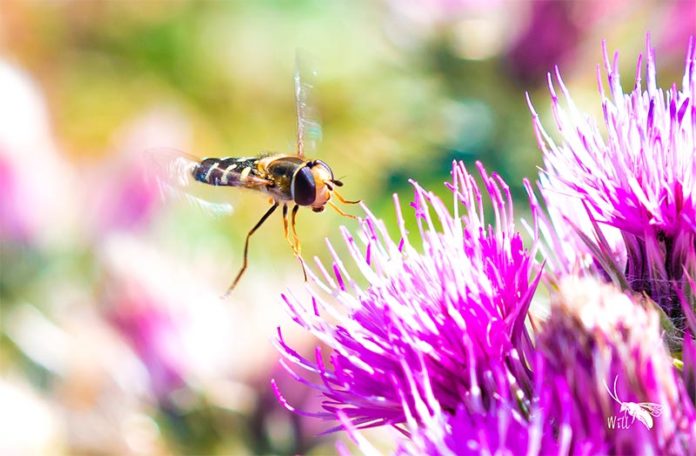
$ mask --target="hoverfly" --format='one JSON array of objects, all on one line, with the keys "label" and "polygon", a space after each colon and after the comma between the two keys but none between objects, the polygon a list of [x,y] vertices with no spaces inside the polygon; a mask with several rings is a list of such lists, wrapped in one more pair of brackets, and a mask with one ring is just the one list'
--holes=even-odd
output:
[{"label": "hoverfly", "polygon": [[[300,207],[309,207],[315,212],[322,212],[328,205],[342,216],[356,218],[346,213],[333,202],[332,197],[345,204],[356,204],[361,201],[348,201],[336,189],[344,184],[335,177],[329,165],[320,160],[307,158],[305,154],[306,145],[315,144],[320,127],[312,115],[312,108],[308,103],[312,85],[302,78],[302,69],[297,58],[294,81],[297,126],[296,149],[294,154],[272,153],[253,157],[197,158],[177,151],[173,154],[155,150],[155,158],[169,180],[177,187],[188,185],[191,180],[215,186],[241,187],[268,194],[271,206],[248,232],[245,239],[242,265],[223,297],[227,297],[236,287],[247,268],[249,243],[251,237],[281,205],[285,237],[302,266],[305,281],[307,277],[301,255],[301,245],[296,230],[296,217]],[[184,197],[202,206],[219,206],[202,201],[190,195]]]}]

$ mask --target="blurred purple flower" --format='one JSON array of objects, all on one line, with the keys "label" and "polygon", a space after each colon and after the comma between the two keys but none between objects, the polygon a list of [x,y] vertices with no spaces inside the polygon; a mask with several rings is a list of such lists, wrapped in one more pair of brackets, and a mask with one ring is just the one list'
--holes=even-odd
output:
[{"label": "blurred purple flower", "polygon": [[576,3],[553,0],[537,0],[530,3],[530,18],[523,33],[517,39],[508,52],[507,61],[513,76],[525,84],[536,83],[555,65],[563,62],[570,57],[577,45],[581,34],[581,29],[572,13]]},{"label": "blurred purple flower", "polygon": [[696,31],[696,9],[692,1],[676,0],[669,2],[664,2],[661,6],[663,10],[659,16],[661,18],[659,34],[656,34],[655,46],[658,54],[672,62],[682,59],[683,54],[682,47]]},{"label": "blurred purple flower", "polygon": [[[471,413],[484,413],[496,403],[518,402],[523,410],[528,409],[532,386],[529,368],[531,343],[525,323],[528,308],[539,279],[531,254],[514,228],[511,196],[507,185],[495,174],[489,176],[479,163],[478,168],[484,185],[492,202],[495,221],[492,225],[485,225],[482,193],[474,179],[461,164],[453,164],[451,188],[455,201],[454,216],[439,198],[415,184],[415,209],[422,245],[422,253],[409,242],[398,202],[396,206],[402,239],[397,243],[388,235],[383,223],[368,212],[359,237],[365,248],[364,253],[351,235],[343,228],[345,242],[367,286],[362,287],[350,277],[344,264],[334,251],[333,277],[320,265],[324,280],[315,277],[318,289],[313,293],[311,309],[306,308],[293,296],[284,296],[292,319],[331,349],[326,362],[321,349],[317,348],[314,360],[304,358],[287,344],[279,331],[278,345],[289,371],[299,368],[319,377],[315,383],[292,374],[324,396],[323,411],[314,415],[334,420],[339,413],[358,428],[407,422],[407,410],[415,408],[416,392],[424,393],[419,386],[410,387],[412,367],[421,363],[433,396],[443,410],[452,414],[462,407]],[[323,293],[329,294],[343,309],[324,300]],[[460,205],[464,206],[464,214],[460,216]]]},{"label": "blurred purple flower", "polygon": [[3,198],[0,198],[0,239],[10,239],[21,240],[25,237],[29,230],[28,223],[23,216],[23,212],[21,206],[21,201],[18,196],[19,190],[19,185],[11,162],[3,156],[4,154],[0,151],[0,194]]},{"label": "blurred purple flower", "polygon": [[113,312],[110,317],[115,326],[125,336],[147,368],[150,376],[152,389],[158,397],[162,397],[184,385],[185,362],[181,354],[183,348],[181,342],[176,336],[177,323],[173,320],[171,315],[158,308],[156,304],[148,302],[153,298],[145,296],[140,296],[137,301],[122,300],[119,304],[118,312]]},{"label": "blurred purple flower", "polygon": [[166,258],[146,243],[125,235],[113,235],[103,244],[100,256],[103,276],[100,299],[103,304],[106,317],[130,345],[148,370],[151,390],[158,399],[167,400],[170,394],[181,388],[204,388],[230,373],[234,357],[230,350],[239,345],[235,338],[239,334],[232,325],[227,306],[216,293],[187,269],[182,268],[174,258]]},{"label": "blurred purple flower", "polygon": [[[611,64],[604,47],[605,62],[611,98],[607,98],[599,81],[606,134],[602,134],[595,121],[580,112],[572,100],[557,71],[556,78],[567,104],[567,110],[560,104],[550,77],[554,117],[562,138],[558,145],[546,134],[535,112],[534,124],[545,161],[545,174],[542,178],[542,190],[552,210],[560,215],[557,221],[572,227],[603,272],[623,285],[637,292],[644,292],[660,305],[678,328],[684,327],[683,315],[676,291],[685,285],[685,271],[693,277],[696,272],[696,109],[693,99],[696,88],[696,49],[693,38],[689,45],[681,91],[675,86],[666,91],[657,88],[653,52],[647,43],[647,89],[643,89],[641,81],[642,56],[639,60],[634,90],[626,95],[621,88],[618,71],[618,53]],[[612,229],[619,234],[620,238],[612,240]],[[585,206],[582,211],[576,210],[579,205]]]},{"label": "blurred purple flower", "polygon": [[5,100],[0,105],[0,240],[13,242],[54,243],[63,243],[71,234],[72,223],[83,207],[80,195],[75,190],[75,176],[73,168],[58,151],[53,139],[44,96],[29,75],[20,69],[0,58],[0,99]]},{"label": "blurred purple flower", "polygon": [[109,315],[109,319],[130,344],[148,370],[152,389],[156,396],[162,398],[184,385],[187,366],[184,347],[179,333],[181,324],[172,313],[163,308],[157,301],[146,289],[135,284],[123,284],[124,288],[119,295],[117,301],[109,303],[112,308]]},{"label": "blurred purple flower", "polygon": [[99,166],[84,173],[92,178],[92,187],[96,190],[90,194],[91,214],[94,219],[92,223],[95,234],[104,236],[113,231],[129,231],[147,225],[153,215],[162,204],[161,197],[161,190],[157,183],[157,175],[159,171],[148,158],[147,151],[153,148],[161,148],[161,138],[168,138],[168,148],[184,150],[189,148],[189,125],[185,118],[175,110],[163,108],[155,108],[138,116],[123,126],[120,132],[114,137],[115,147],[119,152],[114,158],[101,162]]},{"label": "blurred purple flower", "polygon": [[149,170],[139,162],[133,160],[132,162],[119,164],[107,163],[100,175],[106,178],[99,184],[99,191],[96,195],[95,208],[96,215],[95,226],[96,235],[107,233],[111,230],[126,230],[136,228],[147,223],[154,211],[160,203],[159,191],[148,174]]}]

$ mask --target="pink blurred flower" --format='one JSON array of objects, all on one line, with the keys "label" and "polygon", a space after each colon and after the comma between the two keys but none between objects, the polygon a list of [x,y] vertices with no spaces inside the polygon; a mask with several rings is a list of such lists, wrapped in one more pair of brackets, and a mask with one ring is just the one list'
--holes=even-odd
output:
[{"label": "pink blurred flower", "polygon": [[68,230],[81,208],[79,195],[75,191],[75,178],[72,168],[57,151],[51,134],[47,110],[43,97],[28,75],[0,59],[0,97],[3,101],[0,105],[0,238],[24,241],[64,241],[69,234]]},{"label": "pink blurred flower", "polygon": [[231,352],[238,345],[234,339],[236,331],[225,303],[211,290],[189,273],[184,276],[184,268],[177,268],[174,261],[164,258],[145,243],[123,235],[113,235],[104,243],[101,255],[104,273],[101,291],[107,317],[136,353],[148,370],[151,389],[158,399],[166,399],[173,392],[185,386],[202,388],[232,373],[234,358]]},{"label": "pink blurred flower", "polygon": [[102,236],[112,231],[133,230],[146,225],[152,216],[163,203],[161,190],[157,183],[161,170],[155,168],[147,153],[152,148],[165,146],[181,150],[188,150],[190,137],[189,127],[184,117],[172,109],[156,108],[127,123],[114,137],[114,156],[85,171],[95,191],[90,194],[92,225],[96,235]]},{"label": "pink blurred flower", "polygon": [[530,2],[530,16],[525,29],[515,40],[511,45],[506,57],[507,64],[513,76],[524,84],[538,83],[549,70],[555,65],[561,64],[571,57],[580,41],[582,30],[572,13],[576,3],[553,0],[537,0]]}]

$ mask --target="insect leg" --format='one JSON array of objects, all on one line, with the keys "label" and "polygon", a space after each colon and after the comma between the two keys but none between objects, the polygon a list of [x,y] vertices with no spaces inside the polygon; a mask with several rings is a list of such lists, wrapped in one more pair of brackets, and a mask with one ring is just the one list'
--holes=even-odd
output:
[{"label": "insect leg", "polygon": [[359,218],[354,215],[348,214],[346,213],[337,206],[331,202],[328,202],[328,205],[338,213],[343,216],[346,217],[354,219],[358,219]]},{"label": "insect leg", "polygon": [[300,206],[296,204],[293,208],[291,218],[291,225],[294,242],[293,250],[301,265],[305,281],[307,281],[307,275],[305,267],[304,262],[300,254],[301,250],[301,244],[298,236],[296,230],[296,216]]},{"label": "insect leg", "polygon": [[283,211],[282,215],[283,221],[284,235],[286,239],[291,245],[292,247],[292,243],[289,238],[288,221],[288,208],[287,204],[283,204]]},{"label": "insect leg", "polygon": [[339,201],[345,204],[357,204],[361,202],[360,200],[354,201],[347,200],[335,190],[331,193],[336,196]]},{"label": "insect leg", "polygon": [[288,214],[288,207],[286,203],[283,207],[283,219],[284,231],[285,237],[287,241],[292,249],[294,254],[297,256],[299,254],[297,246],[298,240],[296,233],[294,229],[294,212],[293,215],[293,221],[292,240],[290,237],[290,232],[288,228],[289,224],[290,224]]},{"label": "insect leg", "polygon": [[231,293],[236,286],[247,267],[248,251],[249,242],[250,238],[254,233],[268,218],[278,207],[279,203],[275,202],[271,207],[261,218],[256,224],[248,233],[246,237],[245,242],[243,257],[243,264],[232,284],[223,296],[224,299]]},{"label": "insect leg", "polygon": [[298,256],[301,251],[301,247],[299,238],[296,231],[296,216],[300,206],[296,204],[293,208],[291,218],[291,224],[293,240],[293,249]]}]

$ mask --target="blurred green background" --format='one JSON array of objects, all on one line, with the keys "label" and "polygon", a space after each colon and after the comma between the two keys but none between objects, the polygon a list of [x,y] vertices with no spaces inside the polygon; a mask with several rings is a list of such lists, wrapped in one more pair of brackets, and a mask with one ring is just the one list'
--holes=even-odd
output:
[{"label": "blurred green background", "polygon": [[[296,126],[292,79],[296,52],[309,55],[316,75],[313,98],[323,126],[323,140],[315,152],[346,183],[342,193],[349,199],[361,199],[396,232],[392,196],[396,192],[405,206],[411,201],[410,178],[446,198],[451,160],[480,161],[506,179],[516,196],[518,216],[526,213],[522,177],[535,178],[541,161],[524,95],[527,91],[551,131],[546,74],[557,64],[576,102],[591,113],[600,114],[595,65],[601,62],[601,40],[606,38],[610,52],[620,49],[624,88],[633,88],[636,60],[650,31],[662,87],[680,81],[688,35],[696,33],[696,8],[693,1],[526,1],[522,0],[338,1],[3,1],[0,5],[0,367],[0,453],[89,454],[333,454],[340,434],[318,435],[332,425],[293,415],[277,403],[269,382],[274,377],[291,404],[305,410],[317,410],[317,399],[282,372],[272,341],[278,324],[290,328],[279,294],[304,289],[301,270],[283,237],[280,216],[273,217],[252,239],[249,270],[230,299],[219,299],[239,268],[244,235],[267,208],[267,199],[251,192],[224,188],[200,191],[205,197],[234,204],[232,216],[216,216],[177,201],[163,201],[151,182],[152,169],[142,159],[145,149],[171,147],[199,156],[249,156],[266,151],[293,152]],[[331,261],[324,239],[339,240],[338,225],[355,230],[358,224],[329,210],[321,214],[300,211],[298,227],[305,257]],[[370,437],[389,449],[395,435],[377,430]],[[294,345],[314,345],[296,330]]]}]

